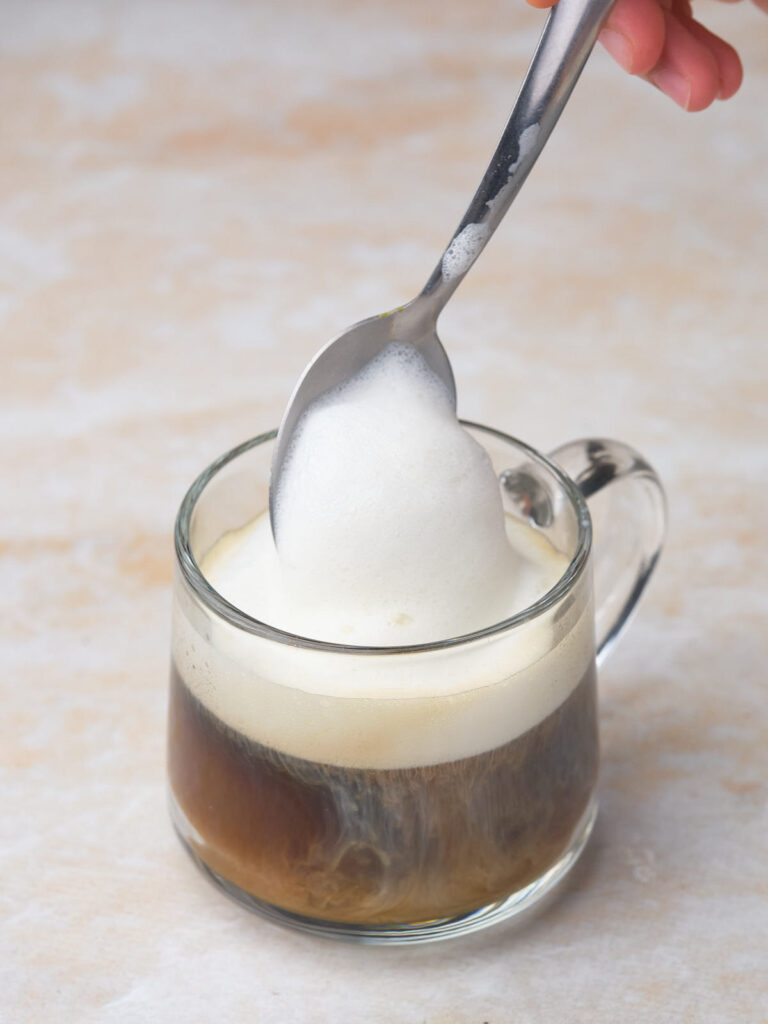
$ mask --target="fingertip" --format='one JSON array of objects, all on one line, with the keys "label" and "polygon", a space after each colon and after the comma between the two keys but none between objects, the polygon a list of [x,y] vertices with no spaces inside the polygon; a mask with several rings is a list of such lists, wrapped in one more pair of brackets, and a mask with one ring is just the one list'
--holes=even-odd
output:
[{"label": "fingertip", "polygon": [[710,107],[715,100],[719,97],[719,90],[706,84],[696,83],[690,83],[690,90],[688,102],[684,108],[687,112],[692,113],[700,112]]},{"label": "fingertip", "polygon": [[686,111],[690,109],[691,88],[690,83],[685,77],[672,68],[661,65],[649,73],[648,80],[665,95],[672,99],[679,106]]},{"label": "fingertip", "polygon": [[728,43],[710,31],[704,26],[692,19],[686,19],[685,24],[689,32],[703,45],[707,47],[717,63],[719,78],[719,90],[717,99],[725,100],[731,98],[739,89],[743,80],[743,69],[740,57],[735,49]]},{"label": "fingertip", "polygon": [[743,66],[738,54],[734,49],[732,59],[727,62],[725,66],[721,66],[721,86],[719,96],[719,100],[727,100],[737,93],[741,86],[743,81]]},{"label": "fingertip", "polygon": [[532,7],[538,9],[547,9],[553,7],[559,0],[525,0]]},{"label": "fingertip", "polygon": [[605,26],[600,32],[598,39],[610,56],[626,71],[631,73],[635,62],[634,46],[630,40],[620,32]]},{"label": "fingertip", "polygon": [[719,76],[716,70],[713,66],[705,71],[700,69],[695,75],[687,79],[689,86],[689,97],[684,109],[692,113],[700,112],[708,108],[719,96],[720,89]]},{"label": "fingertip", "polygon": [[622,67],[631,74],[646,75],[658,62],[663,50],[665,38],[665,22],[663,13],[656,0],[617,0],[600,35],[601,42]]},{"label": "fingertip", "polygon": [[706,109],[720,94],[721,84],[718,62],[708,46],[697,38],[690,28],[690,24],[665,10],[664,14],[666,33],[665,42],[659,62],[648,75],[649,80],[684,109],[690,112],[696,112]]}]

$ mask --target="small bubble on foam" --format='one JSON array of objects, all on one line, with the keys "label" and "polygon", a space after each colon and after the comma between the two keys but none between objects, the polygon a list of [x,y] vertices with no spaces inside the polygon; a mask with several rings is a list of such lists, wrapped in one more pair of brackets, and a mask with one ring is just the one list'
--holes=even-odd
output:
[{"label": "small bubble on foam", "polygon": [[442,272],[444,280],[449,281],[467,271],[481,251],[489,233],[488,225],[481,223],[470,223],[453,239],[443,256],[442,263]]},{"label": "small bubble on foam", "polygon": [[512,175],[523,160],[533,149],[539,133],[539,124],[535,123],[525,128],[519,138],[518,158],[509,166],[509,174]]}]

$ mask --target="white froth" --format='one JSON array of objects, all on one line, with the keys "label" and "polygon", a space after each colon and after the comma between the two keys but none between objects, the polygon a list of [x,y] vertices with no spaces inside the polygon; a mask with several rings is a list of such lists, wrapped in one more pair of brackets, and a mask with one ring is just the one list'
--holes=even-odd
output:
[{"label": "white froth", "polygon": [[404,768],[455,761],[497,748],[536,726],[565,701],[594,662],[593,611],[586,580],[565,606],[512,630],[457,647],[404,654],[368,655],[302,648],[244,632],[219,619],[210,619],[192,596],[177,589],[174,611],[173,658],[183,678],[198,700],[225,724],[250,739],[288,755],[340,766],[371,768]]},{"label": "white froth", "polygon": [[[248,633],[210,616],[192,597],[177,591],[174,630],[174,659],[188,687],[215,716],[249,738],[290,755],[332,764],[371,768],[411,767],[461,759],[498,747],[534,727],[562,703],[588,670],[593,658],[592,608],[588,580],[582,580],[567,602],[511,630],[446,649],[377,655],[309,649]],[[260,621],[301,631],[281,581],[281,570],[266,513],[246,526],[223,536],[202,561],[201,571],[220,594]],[[510,545],[540,573],[537,598],[558,580],[568,561],[531,527],[509,519],[506,526]],[[333,625],[333,610],[322,611]]]},{"label": "white froth", "polygon": [[300,422],[283,471],[275,505],[279,555],[266,553],[267,537],[257,536],[217,570],[218,588],[244,610],[281,628],[320,640],[373,646],[424,643],[464,635],[500,621],[535,601],[557,580],[559,566],[518,553],[507,537],[499,484],[487,453],[457,421],[450,396],[421,356],[412,346],[391,345],[351,382],[316,401]]},{"label": "white froth", "polygon": [[527,157],[534,148],[539,132],[539,124],[535,123],[526,127],[520,135],[519,142],[518,157],[509,167],[509,174],[513,174],[525,157]]},{"label": "white froth", "polygon": [[[305,637],[357,646],[399,647],[463,636],[499,623],[536,602],[558,582],[569,560],[532,526],[504,516],[499,482],[486,451],[461,427],[443,385],[412,346],[392,345],[346,386],[319,399],[299,425],[276,497],[279,549],[275,548],[267,513],[218,539],[201,561],[201,570],[216,592],[259,622]],[[564,603],[513,629],[445,649],[378,655],[310,649],[241,630],[210,614],[184,587],[176,590],[173,657],[190,690],[221,720],[250,738],[288,754],[338,765],[387,768],[441,763],[484,752],[523,734],[557,708],[582,678],[594,659],[589,581],[582,579]]]},{"label": "white froth", "polygon": [[[351,578],[347,590],[332,576],[322,579],[322,596],[317,578],[302,589],[302,574],[288,573],[275,547],[267,513],[245,526],[223,536],[203,560],[202,571],[213,587],[234,606],[267,625],[308,638],[357,646],[405,646],[463,635],[499,622],[531,605],[553,587],[567,567],[567,559],[548,544],[534,529],[512,520],[505,520],[505,566],[513,576],[501,581],[496,594],[498,601],[491,609],[486,598],[481,608],[466,607],[466,594],[459,605],[455,597],[436,590],[432,607],[419,607],[410,596],[400,593],[400,603],[383,604],[383,594],[368,580],[353,587]],[[383,581],[384,572],[379,565],[375,580]],[[451,620],[456,629],[441,628]]]},{"label": "white froth", "polygon": [[467,272],[481,251],[489,233],[489,228],[487,224],[479,223],[470,223],[454,238],[444,253],[441,266],[443,278],[447,281]]}]

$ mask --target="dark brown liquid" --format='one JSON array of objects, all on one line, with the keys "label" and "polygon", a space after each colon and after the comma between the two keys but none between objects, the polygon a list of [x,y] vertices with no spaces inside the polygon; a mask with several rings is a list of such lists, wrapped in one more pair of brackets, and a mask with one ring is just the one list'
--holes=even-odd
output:
[{"label": "dark brown liquid", "polygon": [[477,756],[439,765],[391,770],[338,767],[287,756],[249,740],[217,719],[192,695],[174,667],[172,671],[169,722],[169,774],[174,797],[203,842],[191,841],[199,855],[216,872],[261,900],[302,915],[341,922],[374,924],[413,923],[469,912],[499,900],[541,876],[564,852],[590,797],[598,770],[594,669],[590,669],[562,705],[534,728],[503,746]]}]

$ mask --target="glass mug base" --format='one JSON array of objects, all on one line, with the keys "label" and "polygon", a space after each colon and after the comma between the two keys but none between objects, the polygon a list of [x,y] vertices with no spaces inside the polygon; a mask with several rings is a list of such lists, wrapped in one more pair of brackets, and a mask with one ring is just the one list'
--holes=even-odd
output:
[{"label": "glass mug base", "polygon": [[222,876],[206,863],[200,851],[201,841],[169,789],[168,797],[170,814],[176,833],[195,864],[219,889],[242,906],[264,918],[292,929],[341,941],[365,944],[398,945],[432,942],[471,934],[494,924],[524,915],[557,889],[565,880],[587,846],[598,812],[598,801],[594,793],[573,832],[566,848],[554,864],[536,880],[498,901],[455,917],[387,925],[370,925],[328,921],[303,916],[262,901]]}]

